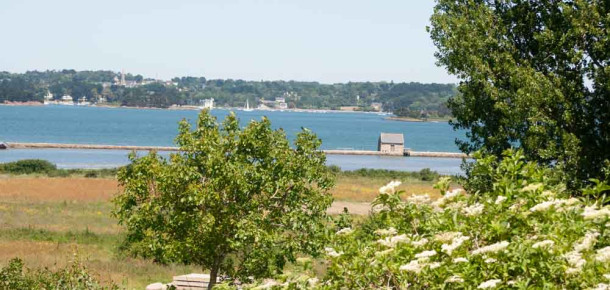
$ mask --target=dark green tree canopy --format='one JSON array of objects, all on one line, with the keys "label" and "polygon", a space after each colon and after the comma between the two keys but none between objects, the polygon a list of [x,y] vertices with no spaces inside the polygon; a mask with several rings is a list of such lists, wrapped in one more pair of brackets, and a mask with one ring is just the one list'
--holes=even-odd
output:
[{"label": "dark green tree canopy", "polygon": [[167,160],[154,153],[138,158],[131,156],[132,163],[117,175],[124,190],[116,199],[116,215],[128,231],[126,245],[134,254],[153,258],[160,262],[179,262],[199,265],[210,270],[212,281],[220,273],[244,280],[249,276],[267,277],[282,270],[286,261],[295,261],[297,253],[317,254],[322,247],[325,234],[326,211],[333,200],[328,190],[333,184],[332,176],[326,167],[324,153],[318,150],[321,142],[311,131],[305,130],[299,133],[292,148],[282,130],[272,130],[268,119],[252,123],[241,129],[235,114],[230,114],[221,126],[207,110],[199,115],[196,129],[192,130],[188,122],[182,120],[176,141],[180,147],[180,153],[174,154]]},{"label": "dark green tree canopy", "polygon": [[610,26],[610,2],[591,0],[561,1],[481,0],[438,0],[431,21],[430,34],[438,50],[436,54],[438,63],[460,79],[459,94],[450,100],[448,105],[456,119],[452,123],[455,128],[467,129],[469,140],[460,142],[461,149],[467,153],[483,148],[498,156],[506,149],[512,146],[522,147],[528,159],[545,164],[557,165],[575,182],[601,176],[604,161],[610,159]]}]

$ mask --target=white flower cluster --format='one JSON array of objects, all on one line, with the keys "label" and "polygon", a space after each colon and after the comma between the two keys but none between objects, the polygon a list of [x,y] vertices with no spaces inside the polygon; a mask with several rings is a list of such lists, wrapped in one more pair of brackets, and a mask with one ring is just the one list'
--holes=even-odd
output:
[{"label": "white flower cluster", "polygon": [[484,205],[480,203],[476,203],[462,209],[462,212],[467,216],[476,216],[481,214],[482,212],[483,214],[484,206]]},{"label": "white flower cluster", "polygon": [[552,208],[554,208],[558,210],[562,209],[563,210],[565,206],[570,206],[575,204],[579,202],[579,200],[575,198],[571,198],[569,199],[550,199],[552,200],[542,202],[538,204],[531,208],[530,209],[531,212],[543,212],[548,210]]},{"label": "white flower cluster", "polygon": [[337,231],[336,235],[348,235],[352,233],[353,231],[352,229],[348,227],[349,228],[344,228],[338,231]]},{"label": "white flower cluster", "polygon": [[396,246],[399,243],[405,243],[410,241],[410,239],[404,234],[403,234],[395,236],[383,238],[378,240],[377,243],[384,246],[392,248]]},{"label": "white flower cluster", "polygon": [[590,231],[586,233],[584,238],[582,238],[580,242],[575,244],[574,245],[573,247],[574,251],[579,252],[586,251],[592,249],[596,242],[597,242],[597,238],[600,234],[599,232],[595,231]]},{"label": "white flower cluster", "polygon": [[497,196],[497,197],[494,203],[497,205],[502,204],[506,199],[507,201],[507,197],[501,195]]},{"label": "white flower cluster", "polygon": [[458,236],[457,234],[452,240],[451,244],[442,244],[441,247],[441,251],[445,253],[450,256],[452,255],[453,251],[459,247],[466,241],[470,239],[468,236],[463,236],[460,232]]},{"label": "white flower cluster", "polygon": [[437,253],[437,252],[433,250],[428,250],[430,251],[424,251],[419,253],[415,255],[415,258],[421,259],[422,258],[428,258],[436,255]]},{"label": "white flower cluster", "polygon": [[452,260],[452,262],[456,264],[459,263],[467,263],[469,262],[468,259],[467,259],[463,257],[459,257]]},{"label": "white flower cluster", "polygon": [[537,242],[532,245],[532,247],[536,249],[540,248],[545,249],[549,249],[553,247],[555,243],[554,241],[550,240],[542,240],[544,241]]},{"label": "white flower cluster", "polygon": [[327,255],[331,257],[338,257],[342,255],[344,253],[342,252],[336,252],[334,248],[328,247],[326,247],[325,250]]},{"label": "white flower cluster", "polygon": [[382,236],[396,235],[398,233],[396,229],[392,227],[391,227],[387,229],[379,229],[375,231],[375,234]]},{"label": "white flower cluster", "polygon": [[491,279],[493,280],[489,280],[482,283],[476,288],[479,289],[488,289],[497,287],[497,285],[502,281],[498,279]]},{"label": "white flower cluster", "polygon": [[610,261],[610,246],[608,246],[597,250],[596,253],[595,259],[600,262],[606,262]]},{"label": "white flower cluster", "polygon": [[508,247],[509,243],[510,242],[505,241],[501,241],[503,242],[500,242],[483,247],[477,249],[472,251],[471,254],[476,255],[487,253],[496,253],[504,250]]},{"label": "white flower cluster", "polygon": [[454,275],[450,277],[444,282],[447,283],[463,283],[464,281],[464,279],[459,276],[455,275]]},{"label": "white flower cluster", "polygon": [[441,207],[448,203],[452,201],[457,197],[462,194],[463,190],[461,189],[455,189],[451,191],[446,191],[445,195],[434,202],[431,204],[436,207]]},{"label": "white flower cluster", "polygon": [[544,186],[543,185],[542,183],[532,183],[534,184],[530,184],[520,190],[523,192],[534,191],[536,191],[540,188]]},{"label": "white flower cluster", "polygon": [[422,247],[428,243],[429,241],[428,239],[424,238],[421,239],[417,241],[412,241],[411,244],[416,247]]},{"label": "white flower cluster", "polygon": [[610,217],[610,209],[607,207],[602,208],[598,210],[595,206],[591,206],[589,207],[585,207],[583,212],[582,215],[585,220],[593,220],[605,218]]},{"label": "white flower cluster", "polygon": [[417,205],[421,205],[428,204],[431,202],[431,199],[429,195],[427,194],[423,194],[421,195],[413,195],[407,198],[407,202]]},{"label": "white flower cluster", "polygon": [[381,187],[379,190],[380,194],[392,194],[396,192],[396,188],[402,183],[399,181],[392,181],[386,185]]}]

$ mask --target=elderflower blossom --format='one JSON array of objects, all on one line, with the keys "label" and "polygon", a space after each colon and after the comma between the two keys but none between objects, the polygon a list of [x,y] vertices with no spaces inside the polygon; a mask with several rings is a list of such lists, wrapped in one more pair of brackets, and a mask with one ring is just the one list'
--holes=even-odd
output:
[{"label": "elderflower blossom", "polygon": [[534,184],[530,184],[520,190],[523,192],[530,191],[536,191],[544,185],[541,183],[532,183]]},{"label": "elderflower blossom", "polygon": [[309,287],[314,287],[318,284],[319,280],[318,278],[314,277],[313,278],[309,278],[307,281]]},{"label": "elderflower blossom", "polygon": [[597,250],[596,253],[595,259],[600,262],[606,262],[610,261],[610,246],[608,246]]},{"label": "elderflower blossom", "polygon": [[422,240],[416,241],[411,242],[412,245],[416,247],[421,247],[425,245],[429,242],[428,239],[424,238],[420,239]]},{"label": "elderflower blossom", "polygon": [[584,211],[583,211],[582,215],[585,220],[593,220],[610,216],[610,209],[607,207],[602,208],[598,210],[593,206],[589,207],[585,207]]},{"label": "elderflower blossom", "polygon": [[447,254],[447,255],[451,255],[453,251],[459,247],[466,241],[470,239],[470,238],[466,236],[462,236],[461,235],[457,236],[453,239],[451,244],[443,244],[441,247],[441,251]]},{"label": "elderflower blossom", "polygon": [[424,251],[419,253],[415,255],[415,258],[428,258],[436,255],[438,253],[434,250],[430,250],[428,251]]},{"label": "elderflower blossom", "polygon": [[567,261],[571,268],[567,269],[566,272],[568,274],[572,274],[579,273],[586,262],[587,261],[582,258],[582,254],[579,252],[574,251],[566,253],[563,256]]},{"label": "elderflower blossom", "polygon": [[469,260],[463,257],[459,257],[452,260],[452,262],[456,264],[459,263],[467,263],[468,261]]},{"label": "elderflower blossom", "polygon": [[467,216],[474,216],[479,215],[483,212],[484,208],[484,205],[479,203],[474,203],[476,204],[471,205],[462,209],[463,213]]},{"label": "elderflower blossom", "polygon": [[489,264],[497,262],[497,259],[493,258],[488,258],[483,261],[488,264]]},{"label": "elderflower blossom", "polygon": [[459,276],[455,275],[450,277],[444,282],[447,283],[463,283],[464,281],[464,279]]},{"label": "elderflower blossom", "polygon": [[393,252],[394,249],[392,248],[391,248],[381,251],[375,253],[375,255],[381,257],[386,255],[392,252]]},{"label": "elderflower blossom", "polygon": [[494,288],[498,285],[497,284],[501,282],[501,280],[497,279],[491,279],[493,280],[489,280],[482,283],[476,288],[479,289],[485,289]]},{"label": "elderflower blossom", "polygon": [[500,242],[483,247],[477,249],[471,252],[474,256],[475,255],[486,253],[496,253],[502,251],[508,247],[509,243],[510,242],[505,241],[501,241],[503,242]]},{"label": "elderflower blossom", "polygon": [[395,193],[396,189],[401,183],[400,181],[392,181],[386,185],[381,187],[379,190],[380,194],[391,194]]},{"label": "elderflower blossom", "polygon": [[555,245],[554,241],[550,240],[545,240],[543,241],[537,242],[532,245],[532,248],[539,249],[537,248],[542,248],[546,249],[551,248]]},{"label": "elderflower blossom", "polygon": [[600,283],[598,284],[597,284],[595,288],[589,288],[592,290],[609,290],[610,288],[610,284]]},{"label": "elderflower blossom", "polygon": [[463,234],[460,232],[444,232],[442,233],[436,234],[434,237],[437,241],[446,243],[447,242],[452,241],[455,237],[460,236]]},{"label": "elderflower blossom", "polygon": [[573,246],[574,250],[574,251],[579,252],[585,251],[590,249],[594,246],[597,241],[597,237],[601,234],[599,232],[595,231],[590,231],[586,233],[584,238],[578,243]]},{"label": "elderflower blossom", "polygon": [[328,246],[325,250],[328,256],[334,257],[338,257],[342,255],[344,253],[342,252],[336,252],[334,248],[329,247]]},{"label": "elderflower blossom", "polygon": [[442,197],[447,201],[449,201],[453,199],[461,194],[462,194],[463,190],[458,188],[451,191],[446,191],[445,195]]},{"label": "elderflower blossom", "polygon": [[399,269],[401,271],[405,271],[417,273],[420,273],[423,268],[425,265],[426,264],[421,264],[416,260],[412,260],[407,264],[400,266]]},{"label": "elderflower blossom", "polygon": [[375,231],[375,234],[382,236],[396,235],[397,234],[397,230],[395,228],[391,227],[387,229],[379,229]]},{"label": "elderflower blossom", "polygon": [[507,200],[507,197],[500,195],[496,198],[496,199],[494,203],[494,204],[498,205],[502,203],[506,200]]},{"label": "elderflower blossom", "polygon": [[401,235],[391,237],[387,237],[383,239],[380,239],[376,242],[384,246],[392,248],[396,246],[398,243],[402,243],[409,242],[410,240],[405,234],[401,234]]},{"label": "elderflower blossom", "polygon": [[561,211],[563,206],[568,206],[573,205],[579,202],[579,200],[575,198],[571,198],[569,199],[554,199],[547,201],[542,202],[538,204],[531,208],[530,207],[530,212],[541,212],[546,211],[554,207],[555,208]]},{"label": "elderflower blossom", "polygon": [[433,262],[435,263],[430,263],[429,266],[430,269],[435,269],[440,267],[441,265],[441,263],[439,262]]},{"label": "elderflower blossom", "polygon": [[610,280],[610,274],[604,274],[603,277],[608,280]]},{"label": "elderflower blossom", "polygon": [[429,195],[428,194],[424,194],[422,195],[413,195],[407,198],[407,201],[410,203],[418,205],[426,204],[430,203],[431,199]]},{"label": "elderflower blossom", "polygon": [[353,231],[352,229],[348,227],[349,228],[344,228],[340,230],[335,234],[337,235],[348,235],[352,233]]}]

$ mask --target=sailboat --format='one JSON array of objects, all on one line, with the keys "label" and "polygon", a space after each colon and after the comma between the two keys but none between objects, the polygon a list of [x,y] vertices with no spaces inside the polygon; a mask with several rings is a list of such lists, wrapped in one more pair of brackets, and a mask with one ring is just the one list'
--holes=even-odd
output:
[{"label": "sailboat", "polygon": [[246,107],[242,110],[245,111],[253,111],[253,109],[249,107],[249,102],[247,98],[246,103]]}]

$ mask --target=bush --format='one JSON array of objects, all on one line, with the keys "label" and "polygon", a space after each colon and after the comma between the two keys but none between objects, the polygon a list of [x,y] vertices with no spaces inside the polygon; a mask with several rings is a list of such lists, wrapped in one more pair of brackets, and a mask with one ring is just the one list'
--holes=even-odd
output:
[{"label": "bush", "polygon": [[49,173],[57,170],[57,166],[45,160],[33,159],[27,159],[8,163],[0,164],[0,172],[14,174],[20,174]]},{"label": "bush", "polygon": [[77,260],[67,267],[54,272],[46,268],[44,269],[32,270],[25,268],[23,263],[20,259],[16,258],[9,261],[8,265],[0,270],[0,289],[22,290],[37,289],[68,289],[81,290],[90,289],[118,289],[117,285],[104,286],[100,283],[88,273],[86,268],[81,265]]},{"label": "bush", "polygon": [[394,170],[376,169],[371,169],[363,168],[358,170],[350,171],[346,171],[340,172],[340,175],[348,176],[367,177],[373,178],[396,179],[404,180],[405,179],[416,179],[424,181],[432,181],[438,179],[440,176],[439,172],[433,171],[428,168],[423,169],[418,172],[398,171]]},{"label": "bush", "polygon": [[[435,201],[426,195],[412,196],[402,201],[400,197],[402,193],[395,190],[400,182],[393,182],[381,188],[370,215],[362,225],[349,227],[336,231],[326,249],[327,273],[316,286],[325,289],[380,288],[395,289],[471,289],[480,288],[523,289],[610,289],[610,231],[606,230],[610,221],[610,207],[593,198],[574,198],[569,195],[565,185],[549,174],[549,170],[534,163],[525,163],[522,152],[507,151],[502,161],[489,163],[486,159],[479,160],[478,169],[486,167],[491,184],[490,190],[470,195],[461,190],[448,191],[448,180],[442,177],[438,187],[445,196]],[[594,197],[609,186],[600,182],[593,188],[583,189]],[[290,277],[282,279],[295,286],[301,285],[306,279]]]}]

